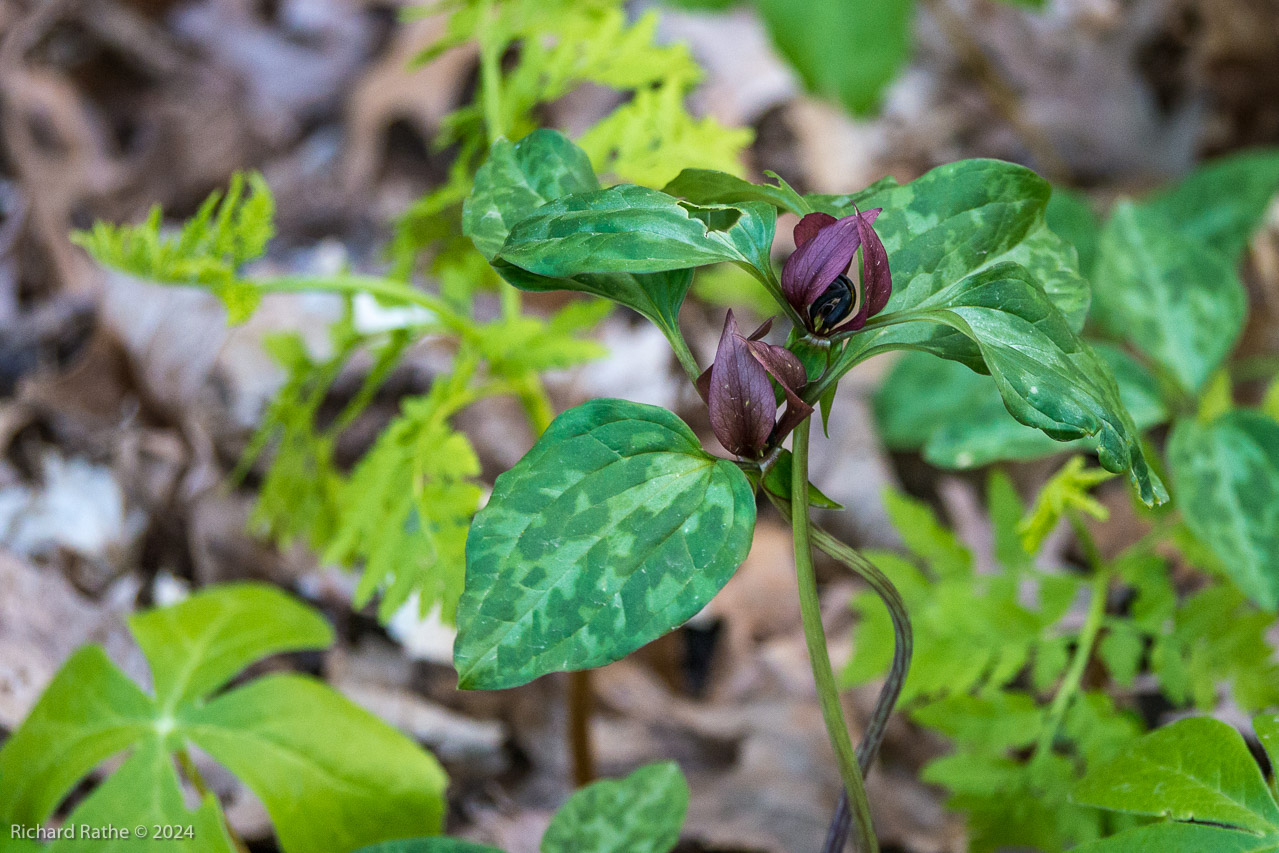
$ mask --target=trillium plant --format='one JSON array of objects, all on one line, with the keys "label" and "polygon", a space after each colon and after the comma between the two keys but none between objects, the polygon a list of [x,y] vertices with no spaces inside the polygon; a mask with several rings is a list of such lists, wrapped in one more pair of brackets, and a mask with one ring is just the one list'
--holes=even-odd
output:
[{"label": "trillium plant", "polygon": [[[466,583],[457,611],[456,665],[461,688],[494,689],[520,685],[549,672],[581,670],[609,663],[680,625],[708,604],[750,551],[758,499],[765,498],[791,523],[803,625],[821,706],[845,789],[824,849],[841,850],[850,831],[859,851],[879,850],[863,785],[907,670],[912,645],[908,616],[893,584],[862,555],[813,524],[810,510],[830,503],[808,483],[811,416],[827,418],[841,377],[872,356],[894,350],[922,351],[992,376],[1006,408],[1019,421],[1059,441],[1088,439],[1105,469],[1127,473],[1140,499],[1150,506],[1167,500],[1163,485],[1148,467],[1109,368],[1078,335],[1088,306],[1089,288],[1078,272],[1075,250],[1045,227],[1050,185],[1024,167],[986,159],[951,163],[902,186],[890,179],[846,195],[802,195],[782,180],[757,185],[721,172],[687,168],[661,190],[626,184],[602,187],[584,153],[560,133],[539,129],[516,143],[499,138],[492,146],[464,208],[464,230],[501,276],[518,289],[575,291],[611,299],[655,322],[706,405],[712,432],[730,459],[708,451],[681,418],[659,407],[614,399],[595,399],[560,414],[521,461],[498,478],[466,541]],[[857,749],[843,718],[820,619],[813,547],[858,573],[888,606],[897,640],[892,669]],[[698,268],[731,263],[754,275],[776,302],[777,315],[747,334],[729,310],[712,363],[700,365],[679,331],[678,313]],[[796,215],[793,250],[776,270],[773,260],[789,248],[775,238],[779,214]]]}]

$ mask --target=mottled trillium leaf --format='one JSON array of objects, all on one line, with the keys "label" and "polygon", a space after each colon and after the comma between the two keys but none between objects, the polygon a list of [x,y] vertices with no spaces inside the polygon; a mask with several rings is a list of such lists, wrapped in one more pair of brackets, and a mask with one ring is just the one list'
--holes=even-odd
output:
[{"label": "mottled trillium leaf", "polygon": [[541,129],[514,143],[500,139],[491,146],[488,160],[478,169],[471,196],[464,203],[463,230],[504,279],[517,288],[536,292],[567,290],[603,296],[638,311],[669,333],[676,328],[678,313],[691,282],[691,271],[679,269],[649,274],[634,274],[630,272],[588,273],[566,277],[540,275],[494,258],[508,237],[511,227],[546,204],[571,194],[600,189],[586,154],[558,131]]},{"label": "mottled trillium leaf", "polygon": [[575,792],[553,818],[542,839],[540,853],[666,853],[677,845],[689,802],[689,788],[678,766],[673,762],[661,762],[642,767],[623,779],[596,782]]},{"label": "mottled trillium leaf", "polygon": [[1167,497],[1162,484],[1144,460],[1136,427],[1121,401],[1115,380],[1105,362],[1073,332],[1069,324],[1024,268],[1008,262],[982,271],[940,291],[899,316],[899,324],[856,337],[843,356],[857,358],[878,350],[919,349],[991,374],[1008,410],[1019,422],[1040,430],[1056,441],[1095,437],[1099,461],[1107,470],[1128,472],[1144,503],[1160,503]]},{"label": "mottled trillium leaf", "polygon": [[1279,834],[1279,810],[1257,764],[1240,734],[1228,724],[1209,718],[1189,718],[1172,723],[1141,738],[1123,754],[1090,770],[1073,792],[1072,799],[1078,803],[1126,813],[1221,824],[1259,834]]},{"label": "mottled trillium leaf", "polygon": [[[1087,439],[1061,443],[1011,417],[992,378],[971,371],[961,364],[932,357],[926,353],[908,352],[895,364],[874,396],[874,409],[883,442],[893,450],[921,450],[926,460],[938,467],[968,469],[998,461],[1035,459],[1070,451],[1093,449],[1095,443]],[[1166,421],[1167,413],[1155,381],[1138,362],[1114,346],[1094,343],[1093,348],[1114,374],[1123,406],[1129,411],[1139,432]]]},{"label": "mottled trillium leaf", "polygon": [[1279,835],[1259,836],[1253,833],[1217,826],[1175,822],[1163,822],[1131,829],[1106,838],[1074,847],[1071,853],[1209,853],[1279,853]]},{"label": "mottled trillium leaf", "polygon": [[498,477],[488,504],[477,514],[468,539],[466,586],[458,608],[454,659],[462,688],[496,689],[522,684],[548,672],[588,668],[614,661],[688,620],[724,585],[750,550],[756,505],[749,481],[735,464],[706,454],[689,428],[675,415],[656,406],[599,398],[561,414],[517,466]]},{"label": "mottled trillium leaf", "polygon": [[385,842],[362,848],[355,853],[504,853],[499,848],[443,836],[430,836],[421,838],[407,839]]},{"label": "mottled trillium leaf", "polygon": [[1246,294],[1232,263],[1226,256],[1195,239],[1178,234],[1173,223],[1155,211],[1121,201],[1103,230],[1094,277],[1094,319],[1109,333],[1128,342],[1167,369],[1186,391],[1196,395],[1233,347],[1241,331],[1246,311]]},{"label": "mottled trillium leaf", "polygon": [[1269,205],[1279,188],[1279,149],[1271,148],[1238,153],[1201,166],[1178,183],[1151,198],[1143,205],[1173,223],[1180,234],[1199,240],[1220,252],[1232,263],[1237,263],[1253,232],[1259,227]]},{"label": "mottled trillium leaf", "polygon": [[767,272],[774,232],[776,212],[772,206],[754,201],[735,206],[691,204],[656,190],[632,185],[618,185],[602,190],[566,196],[541,207],[513,227],[498,256],[501,260],[538,275],[560,277],[616,272],[651,273],[695,267],[727,261]]},{"label": "mottled trillium leaf", "polygon": [[597,190],[601,187],[585,153],[558,131],[539,128],[515,143],[500,138],[490,148],[488,159],[477,171],[471,195],[465,201],[463,211],[463,229],[486,259],[491,260],[499,251],[513,226],[543,205],[566,195]]},{"label": "mottled trillium leaf", "polygon": [[1045,213],[1052,191],[1050,184],[1027,168],[996,160],[971,159],[940,166],[904,186],[888,181],[847,197],[807,196],[816,209],[839,217],[850,214],[854,205],[861,209],[883,208],[874,226],[887,251],[893,275],[893,293],[885,312],[909,310],[936,292],[972,274],[1004,262],[1015,262],[1025,268],[1077,331],[1081,328],[1089,303],[1089,285],[1080,277],[1074,251],[1046,225]]},{"label": "mottled trillium leaf", "polygon": [[1258,412],[1236,410],[1209,424],[1183,420],[1174,428],[1168,446],[1168,464],[1183,517],[1192,532],[1218,556],[1237,587],[1262,608],[1272,611],[1279,607],[1279,423]]},{"label": "mottled trillium leaf", "polygon": [[1086,276],[1090,273],[1096,258],[1101,228],[1101,223],[1086,197],[1080,194],[1054,186],[1045,211],[1046,222],[1051,230],[1076,249],[1079,269]]},{"label": "mottled trillium leaf", "polygon": [[752,183],[728,173],[704,169],[685,169],[663,188],[664,193],[683,198],[697,205],[709,205],[722,204],[733,205],[745,202],[764,202],[782,210],[802,215],[809,211],[809,203],[779,177],[777,185]]},{"label": "mottled trillium leaf", "polygon": [[321,682],[300,675],[282,674],[260,678],[180,713],[178,730],[243,781],[265,804],[283,849],[292,853],[318,853],[439,831],[443,823],[445,775],[436,760],[403,734]]}]

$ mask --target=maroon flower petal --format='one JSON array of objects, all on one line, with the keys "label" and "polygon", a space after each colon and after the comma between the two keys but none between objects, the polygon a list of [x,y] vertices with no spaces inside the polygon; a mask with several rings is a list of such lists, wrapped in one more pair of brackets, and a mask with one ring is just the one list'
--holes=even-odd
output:
[{"label": "maroon flower petal", "polygon": [[731,311],[729,310],[710,375],[709,408],[711,426],[720,443],[730,452],[739,456],[757,456],[767,443],[776,419],[777,407],[775,396],[765,368],[751,353],[747,341],[741,334]]},{"label": "maroon flower petal", "polygon": [[868,317],[872,317],[879,313],[888,303],[892,290],[892,283],[887,252],[877,233],[872,226],[882,209],[873,209],[861,213],[859,217],[859,233],[861,240],[863,259],[862,281],[863,301],[867,307]]},{"label": "maroon flower petal", "polygon": [[858,310],[844,328],[855,331],[864,327],[868,319],[881,312],[891,298],[892,284],[886,249],[872,225],[881,210],[873,209],[858,214],[858,228],[862,246],[861,303]]},{"label": "maroon flower petal", "polygon": [[751,353],[780,385],[793,391],[800,391],[807,383],[806,372],[798,357],[785,348],[756,340],[748,340],[747,345]]},{"label": "maroon flower petal", "polygon": [[837,221],[835,217],[825,213],[816,212],[805,215],[796,225],[793,232],[797,250],[808,242],[823,228]]},{"label": "maroon flower petal", "polygon": [[786,260],[782,274],[782,291],[788,302],[800,312],[804,314],[813,300],[825,290],[828,285],[847,270],[861,243],[859,229],[860,217],[855,214],[835,221],[823,227]]}]

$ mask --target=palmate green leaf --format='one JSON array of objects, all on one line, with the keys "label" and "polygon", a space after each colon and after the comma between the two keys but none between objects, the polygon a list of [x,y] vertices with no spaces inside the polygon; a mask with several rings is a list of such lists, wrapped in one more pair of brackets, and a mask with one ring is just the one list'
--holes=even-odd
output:
[{"label": "palmate green leaf", "polygon": [[566,277],[595,273],[652,273],[684,269],[727,261],[767,271],[775,224],[775,209],[770,205],[748,202],[736,207],[720,205],[702,206],[680,201],[665,193],[634,185],[617,185],[606,189],[564,197],[538,208],[535,213],[514,225],[497,258],[541,276]]},{"label": "palmate green leaf", "polygon": [[[991,374],[1010,413],[1019,421],[1059,440],[1095,438],[1099,460],[1108,471],[1127,471],[1142,500],[1151,505],[1167,499],[1162,484],[1144,460],[1136,427],[1122,404],[1114,378],[1102,360],[1071,329],[1066,320],[1023,268],[1009,262],[977,273],[937,293],[895,319],[904,325],[890,326],[871,334],[858,335],[843,356],[854,361],[879,350],[913,347]],[[912,322],[919,317],[929,323]]]},{"label": "palmate green leaf", "polygon": [[1232,263],[1226,256],[1193,238],[1178,234],[1174,222],[1153,210],[1122,202],[1116,207],[1103,232],[1094,277],[1095,320],[1112,335],[1124,339],[1168,370],[1186,391],[1195,395],[1232,349],[1241,331],[1246,310],[1246,295]]},{"label": "palmate green leaf", "polygon": [[841,0],[813,0],[800,6],[786,0],[754,0],[778,50],[796,70],[811,92],[837,101],[856,114],[866,114],[876,107],[884,89],[907,59],[914,5],[910,0],[879,0],[873,3],[850,4]]},{"label": "palmate green leaf", "polygon": [[[235,849],[227,834],[216,796],[208,793],[195,811],[188,811],[170,752],[159,737],[149,737],[140,743],[126,761],[102,784],[74,809],[64,825],[89,828],[119,827],[131,831],[139,825],[146,830],[145,836],[106,840],[89,838],[59,839],[48,847],[49,853],[233,853]],[[153,836],[152,830],[157,826],[191,828],[191,837],[166,838]]]},{"label": "palmate green leaf", "polygon": [[1079,275],[1074,251],[1045,222],[1045,212],[1052,193],[1051,186],[1031,170],[1003,161],[972,159],[940,166],[904,186],[888,179],[849,197],[806,196],[815,208],[839,216],[850,214],[855,203],[860,209],[883,208],[874,225],[887,250],[893,277],[893,294],[885,312],[902,311],[916,307],[932,295],[974,273],[1005,262],[1019,263],[1066,317],[1072,329],[1081,329],[1090,298],[1088,285]]},{"label": "palmate green leaf", "polygon": [[[0,750],[0,824],[30,826],[45,822],[73,786],[107,757],[131,749],[124,764],[78,806],[72,817],[90,823],[129,826],[153,821],[195,826],[198,833],[191,841],[165,841],[165,849],[228,850],[217,799],[206,798],[194,814],[186,811],[170,754],[194,741],[248,783],[269,808],[285,853],[346,850],[379,840],[438,831],[442,817],[444,776],[437,763],[414,743],[318,681],[294,676],[272,676],[209,698],[237,670],[273,652],[319,646],[332,639],[322,618],[264,585],[236,584],[204,591],[186,602],[139,616],[132,625],[153,668],[160,702],[145,695],[94,646],[82,648],[63,666],[30,715]],[[109,847],[123,851],[160,849],[157,843],[135,838]],[[104,849],[98,840],[93,840],[82,849]]]},{"label": "palmate green leaf", "polygon": [[128,627],[150,664],[156,700],[166,712],[218,689],[247,666],[270,655],[284,652],[328,647],[334,640],[333,630],[320,614],[274,587],[252,583],[227,584],[195,594],[172,606],[131,615]]},{"label": "palmate green leaf", "polygon": [[490,501],[477,515],[467,542],[466,586],[459,605],[454,659],[461,687],[489,689],[515,686],[552,671],[587,668],[611,662],[676,627],[697,612],[724,585],[749,551],[756,506],[750,483],[735,464],[705,454],[692,431],[672,413],[657,407],[601,398],[560,414],[522,461],[497,479]]},{"label": "palmate green leaf", "polygon": [[[1061,443],[1011,418],[993,381],[956,363],[935,358],[927,354],[907,352],[897,362],[874,395],[874,409],[881,436],[888,447],[898,450],[921,450],[926,460],[937,467],[966,469],[1004,460],[1034,459],[1093,447],[1087,439]],[[1121,401],[1140,432],[1167,420],[1167,412],[1155,381],[1141,365],[1123,351],[1108,344],[1093,344],[1093,348],[1115,376]]]},{"label": "palmate green leaf", "polygon": [[661,762],[642,767],[623,779],[596,782],[575,792],[553,818],[541,842],[540,853],[668,853],[677,844],[689,801],[689,788],[678,766],[673,762]]},{"label": "palmate green leaf", "polygon": [[1219,159],[1198,168],[1177,184],[1153,196],[1143,205],[1173,224],[1179,233],[1202,242],[1223,254],[1232,264],[1237,262],[1252,234],[1260,225],[1269,204],[1279,189],[1279,149],[1270,148],[1243,152]]},{"label": "palmate green leaf", "polygon": [[0,749],[0,823],[6,839],[10,837],[9,825],[37,825],[46,820],[73,786],[103,760],[138,741],[151,730],[157,712],[154,703],[109,660],[100,646],[85,646],[70,657],[41,696],[27,718]]},{"label": "palmate green leaf", "polygon": [[1191,531],[1220,557],[1225,570],[1244,593],[1264,609],[1272,611],[1279,607],[1279,502],[1279,424],[1257,412],[1239,410],[1228,414],[1210,424],[1182,420],[1174,429],[1168,445],[1168,460],[1182,513]]},{"label": "palmate green leaf", "polygon": [[271,817],[283,849],[295,853],[318,853],[350,849],[374,842],[439,831],[443,822],[445,775],[437,762],[402,734],[320,682],[304,676],[282,674],[264,677],[182,712],[179,719],[181,733],[240,778],[261,799]]},{"label": "palmate green leaf", "polygon": [[1256,763],[1239,733],[1231,726],[1210,718],[1191,718],[1172,723],[1142,738],[1117,758],[1092,769],[1074,790],[1073,799],[1078,803],[1111,810],[1188,821],[1217,823],[1259,834],[1279,834],[1279,810]]}]

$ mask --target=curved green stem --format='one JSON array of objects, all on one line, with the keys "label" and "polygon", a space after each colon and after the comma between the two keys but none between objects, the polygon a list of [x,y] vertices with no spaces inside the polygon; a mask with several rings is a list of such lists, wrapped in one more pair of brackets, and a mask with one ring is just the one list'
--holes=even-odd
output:
[{"label": "curved green stem", "polygon": [[1031,759],[1032,764],[1050,753],[1057,734],[1073,700],[1079,691],[1082,679],[1104,620],[1108,592],[1112,574],[1110,567],[1103,561],[1090,534],[1076,514],[1070,513],[1068,517],[1094,572],[1088,611],[1066,673],[1049,708],[1048,715]]},{"label": "curved green stem", "polygon": [[821,619],[820,606],[812,557],[809,512],[808,460],[810,421],[806,420],[795,429],[792,449],[793,459],[791,496],[794,549],[803,628],[824,721],[835,753],[852,813],[859,853],[878,853],[879,848],[874,833],[861,770],[844,720]]},{"label": "curved green stem", "polygon": [[695,388],[701,372],[695,357],[689,348],[678,326],[668,327],[662,324],[661,328],[671,346],[678,361]]},{"label": "curved green stem", "polygon": [[[858,551],[842,542],[818,526],[810,524],[814,544],[826,554],[844,565],[864,580],[884,601],[894,628],[895,646],[893,661],[857,751],[858,763],[865,778],[882,742],[889,719],[904,686],[913,652],[913,633],[905,606],[898,591],[889,578]],[[841,800],[828,832],[825,850],[831,853],[842,850],[850,828],[851,814],[846,794]],[[770,500],[787,521],[791,521],[791,504],[769,493]]]}]

